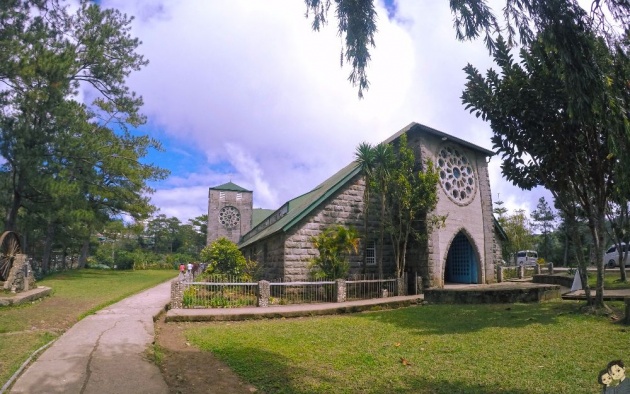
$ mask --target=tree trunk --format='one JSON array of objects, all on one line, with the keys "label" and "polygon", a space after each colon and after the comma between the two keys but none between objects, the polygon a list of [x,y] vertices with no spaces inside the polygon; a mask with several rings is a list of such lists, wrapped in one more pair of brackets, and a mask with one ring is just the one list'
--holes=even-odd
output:
[{"label": "tree trunk", "polygon": [[67,247],[64,246],[63,248],[62,257],[62,269],[63,271],[67,270]]},{"label": "tree trunk", "polygon": [[[562,261],[562,265],[566,267],[569,265],[569,241],[570,235],[569,237],[569,233],[565,228],[564,237],[564,260]],[[565,219],[565,226],[567,225]]]},{"label": "tree trunk", "polygon": [[78,267],[76,268],[82,269],[86,266],[89,249],[90,242],[89,238],[86,238],[83,242],[81,248],[81,250],[78,262]]},{"label": "tree trunk", "polygon": [[384,229],[385,213],[386,208],[384,195],[381,195],[381,208],[379,228],[379,238],[378,259],[377,264],[378,268],[378,272],[379,278],[383,278],[383,259],[384,239],[385,227]]},{"label": "tree trunk", "polygon": [[17,217],[19,209],[21,206],[21,197],[20,193],[15,189],[12,194],[11,204],[6,214],[5,218],[5,222],[4,231],[17,231]]},{"label": "tree trunk", "polygon": [[44,249],[42,257],[42,263],[41,268],[44,273],[48,273],[50,269],[50,261],[52,249],[54,234],[54,223],[49,221],[47,228],[45,242]]},{"label": "tree trunk", "polygon": [[596,264],[597,269],[596,286],[596,291],[594,303],[594,308],[606,308],[603,297],[604,287],[604,277],[603,246],[604,241],[603,237],[604,231],[604,214],[602,213],[589,218],[589,226],[591,233],[593,244],[593,249],[590,255],[590,260],[591,264]]},{"label": "tree trunk", "polygon": [[577,222],[575,218],[575,210],[574,209],[568,212],[566,221],[567,225],[567,234],[570,238],[575,249],[575,258],[577,261],[578,270],[582,283],[588,305],[593,305],[594,301],[592,297],[591,290],[587,280],[587,267],[586,260],[583,255],[583,248],[582,241]]}]

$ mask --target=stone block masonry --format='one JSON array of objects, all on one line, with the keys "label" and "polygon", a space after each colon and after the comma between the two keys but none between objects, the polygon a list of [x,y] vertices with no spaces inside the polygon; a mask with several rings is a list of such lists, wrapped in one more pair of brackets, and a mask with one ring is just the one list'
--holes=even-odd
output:
[{"label": "stone block masonry", "polygon": [[9,290],[14,293],[27,291],[31,289],[35,288],[35,279],[27,255],[23,254],[18,254],[13,258],[13,262],[8,277],[3,286],[5,290]]}]

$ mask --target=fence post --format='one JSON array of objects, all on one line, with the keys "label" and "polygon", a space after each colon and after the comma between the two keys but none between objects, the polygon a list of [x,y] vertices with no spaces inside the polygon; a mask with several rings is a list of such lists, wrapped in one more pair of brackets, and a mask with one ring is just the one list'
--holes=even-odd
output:
[{"label": "fence post", "polygon": [[541,274],[541,269],[540,264],[536,264],[535,269],[535,274]]},{"label": "fence post", "polygon": [[171,283],[171,300],[170,309],[183,309],[183,297],[184,283],[178,280],[173,280]]},{"label": "fence post", "polygon": [[262,280],[258,282],[257,301],[257,306],[260,307],[268,307],[269,303],[270,293],[270,282]]},{"label": "fence post", "polygon": [[405,291],[405,286],[406,282],[405,279],[405,275],[402,276],[397,278],[396,283],[396,295],[399,296],[404,296],[406,292]]},{"label": "fence post", "polygon": [[523,279],[524,277],[525,267],[522,265],[518,267],[518,279]]},{"label": "fence post", "polygon": [[336,302],[345,302],[347,297],[346,292],[347,288],[345,279],[337,279],[335,280]]},{"label": "fence post", "polygon": [[548,271],[549,275],[553,275],[554,274],[553,263],[549,262],[551,263],[548,263]]},{"label": "fence post", "polygon": [[630,325],[630,298],[625,298],[625,319],[624,321],[626,325]]},{"label": "fence post", "polygon": [[503,274],[504,267],[500,266],[497,266],[497,281],[498,283],[502,283],[503,282],[503,278],[504,272]]}]

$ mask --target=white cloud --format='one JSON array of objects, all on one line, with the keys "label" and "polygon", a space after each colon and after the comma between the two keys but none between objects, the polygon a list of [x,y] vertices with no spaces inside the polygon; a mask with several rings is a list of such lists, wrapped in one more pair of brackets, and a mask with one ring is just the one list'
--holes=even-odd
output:
[{"label": "white cloud", "polygon": [[[144,109],[152,125],[163,130],[169,138],[184,141],[202,151],[208,167],[175,174],[158,187],[152,200],[166,214],[185,220],[203,213],[207,208],[207,188],[231,181],[254,191],[255,205],[273,209],[285,201],[309,190],[353,159],[354,148],[362,141],[378,143],[414,120],[490,149],[490,127],[465,111],[459,99],[466,79],[462,68],[469,62],[484,71],[491,63],[482,42],[456,42],[448,2],[398,1],[399,18],[395,21],[388,20],[384,9],[379,8],[378,32],[368,72],[371,86],[363,100],[357,100],[357,90],[347,82],[350,67],[339,67],[340,39],[336,34],[335,21],[318,33],[313,32],[304,14],[306,8],[303,2],[294,0],[246,1],[104,0],[103,6],[113,6],[136,17],[133,33],[143,41],[140,51],[150,60],[149,67],[131,76],[130,85],[146,100]],[[509,198],[514,193],[499,176],[497,166],[492,166],[491,180],[494,191],[501,190],[503,200],[519,207],[530,199],[521,193]],[[235,172],[227,175],[216,167],[227,162]]]}]

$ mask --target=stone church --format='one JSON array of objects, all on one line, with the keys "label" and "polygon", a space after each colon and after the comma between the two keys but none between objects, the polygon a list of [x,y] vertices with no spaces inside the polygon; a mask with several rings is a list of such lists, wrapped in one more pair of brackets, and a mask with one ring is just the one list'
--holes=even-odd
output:
[{"label": "stone church", "polygon": [[[378,244],[376,215],[372,214],[368,236],[363,235],[363,193],[365,185],[358,163],[352,162],[309,192],[289,200],[276,210],[253,209],[253,192],[231,182],[209,189],[208,220],[208,243],[220,237],[226,237],[238,244],[245,257],[256,261],[263,267],[264,279],[304,280],[308,278],[310,261],[318,253],[310,239],[328,226],[339,224],[356,227],[362,237],[358,253],[350,257],[351,273],[377,273],[376,257],[378,248],[383,248],[383,274],[390,276],[395,272],[392,247],[387,236],[383,245]],[[442,132],[417,123],[412,123],[383,142],[395,142],[404,132],[418,160],[425,161],[430,158],[439,170],[438,203],[434,213],[447,216],[444,226],[433,231],[424,250],[418,250],[420,246],[410,247],[407,256],[407,271],[411,277],[421,276],[423,287],[441,287],[446,283],[491,283],[495,281],[495,264],[501,259],[500,244],[505,235],[493,216],[487,164],[493,152]]]}]

